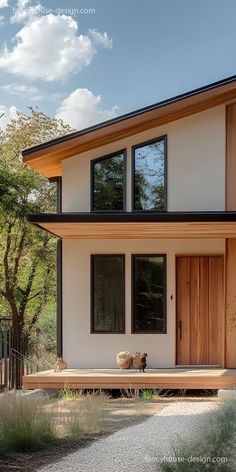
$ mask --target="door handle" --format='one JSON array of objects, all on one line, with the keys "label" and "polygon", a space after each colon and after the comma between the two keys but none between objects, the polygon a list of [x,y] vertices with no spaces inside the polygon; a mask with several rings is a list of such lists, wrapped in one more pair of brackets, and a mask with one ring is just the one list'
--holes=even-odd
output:
[{"label": "door handle", "polygon": [[179,337],[181,341],[182,338],[182,320],[179,320],[178,324],[179,330]]}]

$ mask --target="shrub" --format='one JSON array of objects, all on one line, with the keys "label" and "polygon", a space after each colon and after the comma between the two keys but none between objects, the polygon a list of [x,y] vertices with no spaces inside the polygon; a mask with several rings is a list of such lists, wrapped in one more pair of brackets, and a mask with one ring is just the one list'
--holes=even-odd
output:
[{"label": "shrub", "polygon": [[59,395],[60,398],[66,400],[74,400],[78,398],[78,394],[76,390],[71,389],[68,387],[63,388],[65,389],[60,390]]},{"label": "shrub", "polygon": [[53,423],[51,415],[45,411],[45,401],[44,401],[30,397],[19,392],[11,392],[3,395],[0,401],[0,441],[2,450],[10,451],[25,452],[47,443],[54,439]]},{"label": "shrub", "polygon": [[144,400],[150,400],[155,399],[159,397],[159,390],[151,389],[147,389],[149,390],[142,390],[141,393],[141,398]]}]

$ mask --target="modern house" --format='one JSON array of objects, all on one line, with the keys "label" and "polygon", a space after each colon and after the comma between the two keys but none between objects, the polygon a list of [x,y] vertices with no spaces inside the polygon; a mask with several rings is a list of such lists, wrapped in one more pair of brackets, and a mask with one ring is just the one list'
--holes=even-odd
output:
[{"label": "modern house", "polygon": [[236,369],[236,76],[234,76],[49,142],[23,151],[24,162],[51,179],[58,180],[59,198],[59,210],[57,214],[44,214],[30,215],[29,221],[59,238],[58,247],[58,355],[63,356],[70,369],[112,369],[116,367],[116,354],[121,351],[146,351],[148,355],[148,367],[152,369],[174,369],[176,373],[198,371],[208,379],[198,386],[210,385],[206,367],[211,367],[226,385],[236,384],[236,371],[227,369]]}]

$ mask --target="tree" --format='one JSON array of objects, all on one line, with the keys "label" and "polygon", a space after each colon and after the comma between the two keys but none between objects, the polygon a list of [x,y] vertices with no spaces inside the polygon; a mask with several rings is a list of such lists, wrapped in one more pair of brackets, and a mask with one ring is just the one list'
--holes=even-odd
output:
[{"label": "tree", "polygon": [[[18,112],[16,119],[11,120],[6,129],[0,133],[0,225],[1,229],[0,242],[0,313],[10,313],[12,318],[13,332],[13,349],[25,355],[28,354],[31,337],[43,309],[50,299],[55,298],[56,239],[51,235],[29,224],[26,217],[30,213],[55,211],[56,205],[55,187],[44,177],[22,163],[19,152],[24,148],[32,146],[69,133],[71,129],[60,120],[48,117],[40,112],[30,109],[29,115]],[[18,368],[17,388],[21,386],[20,372]]]}]

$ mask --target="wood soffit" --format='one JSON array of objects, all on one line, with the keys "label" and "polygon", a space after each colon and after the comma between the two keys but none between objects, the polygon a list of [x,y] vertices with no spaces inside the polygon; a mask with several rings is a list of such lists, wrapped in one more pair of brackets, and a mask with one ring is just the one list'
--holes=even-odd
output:
[{"label": "wood soffit", "polygon": [[236,77],[232,80],[218,83],[202,90],[189,93],[161,103],[138,111],[96,126],[90,128],[67,137],[63,140],[59,139],[34,148],[22,151],[23,161],[24,162],[48,177],[61,175],[61,161],[74,155],[129,137],[134,134],[177,120],[222,104],[226,104],[236,100]]},{"label": "wood soffit", "polygon": [[81,214],[64,213],[59,214],[31,215],[29,221],[39,227],[63,239],[152,239],[219,238],[236,238],[236,212],[219,212],[185,213],[176,213],[136,215],[134,214],[115,215]]}]

